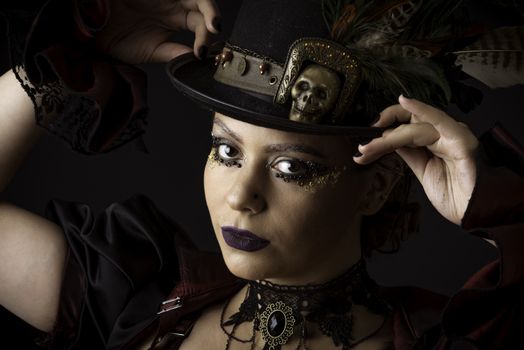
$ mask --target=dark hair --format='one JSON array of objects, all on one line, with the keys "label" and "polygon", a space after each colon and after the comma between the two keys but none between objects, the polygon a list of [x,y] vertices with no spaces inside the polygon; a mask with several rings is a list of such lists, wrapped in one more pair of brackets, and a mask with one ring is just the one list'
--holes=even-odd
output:
[{"label": "dark hair", "polygon": [[386,169],[400,177],[386,200],[384,204],[378,212],[372,215],[363,217],[361,224],[361,243],[362,251],[364,256],[370,256],[374,250],[383,253],[393,253],[399,250],[401,242],[419,230],[418,220],[419,216],[419,204],[415,202],[409,202],[412,180],[414,175],[404,162],[396,154],[391,157],[397,157],[399,166],[394,169]]}]

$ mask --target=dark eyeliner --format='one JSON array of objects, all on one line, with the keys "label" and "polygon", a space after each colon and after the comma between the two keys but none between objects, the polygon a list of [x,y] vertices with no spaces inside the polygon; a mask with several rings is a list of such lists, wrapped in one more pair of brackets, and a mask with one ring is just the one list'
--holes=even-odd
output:
[{"label": "dark eyeliner", "polygon": [[[313,178],[324,175],[329,172],[329,168],[327,166],[314,162],[305,160],[293,159],[286,159],[289,161],[296,162],[300,164],[305,170],[304,172],[297,174],[286,174],[281,172],[277,170],[276,177],[281,179],[285,182],[296,182],[298,186],[303,186],[310,182]],[[284,159],[280,161],[286,161]]]},{"label": "dark eyeliner", "polygon": [[222,165],[224,165],[228,167],[232,167],[234,166],[239,168],[242,166],[241,165],[238,161],[234,160],[227,160],[222,158],[219,154],[218,150],[221,145],[226,145],[230,147],[232,147],[236,149],[236,147],[223,138],[217,137],[216,136],[212,134],[211,136],[212,140],[212,154],[210,155],[210,159]]}]

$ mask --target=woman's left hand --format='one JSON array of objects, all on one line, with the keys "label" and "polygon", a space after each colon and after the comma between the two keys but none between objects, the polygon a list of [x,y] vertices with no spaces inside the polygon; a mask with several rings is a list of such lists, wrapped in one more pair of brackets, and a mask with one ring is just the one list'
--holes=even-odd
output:
[{"label": "woman's left hand", "polygon": [[435,208],[447,219],[455,224],[460,225],[474,188],[476,179],[476,171],[475,152],[479,143],[477,139],[465,124],[458,122],[442,111],[419,101],[401,96],[398,100],[400,104],[389,107],[382,112],[379,119],[373,126],[380,127],[388,127],[397,122],[402,123],[399,127],[386,130],[381,137],[374,139],[366,145],[359,145],[358,149],[362,155],[353,159],[359,164],[368,164],[389,153],[394,152],[398,153],[412,170],[422,185],[427,196]]}]

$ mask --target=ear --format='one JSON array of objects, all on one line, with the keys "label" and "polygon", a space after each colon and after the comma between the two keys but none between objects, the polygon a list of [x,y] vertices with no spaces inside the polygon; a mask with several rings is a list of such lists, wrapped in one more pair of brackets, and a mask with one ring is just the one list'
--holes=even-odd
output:
[{"label": "ear", "polygon": [[365,216],[369,216],[377,213],[382,207],[393,189],[399,180],[403,173],[405,166],[402,159],[396,154],[389,154],[376,161],[373,165],[373,169],[370,169],[372,178],[369,184],[367,193],[364,196],[359,207],[360,213]]}]

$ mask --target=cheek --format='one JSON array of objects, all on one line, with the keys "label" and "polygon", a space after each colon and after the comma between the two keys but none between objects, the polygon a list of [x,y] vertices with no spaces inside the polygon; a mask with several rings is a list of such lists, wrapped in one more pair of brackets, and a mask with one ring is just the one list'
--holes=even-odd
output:
[{"label": "cheek", "polygon": [[359,218],[356,210],[358,200],[354,197],[359,197],[359,193],[351,193],[351,189],[346,186],[334,185],[329,185],[323,189],[312,193],[297,189],[283,198],[282,206],[279,210],[283,222],[285,226],[283,232],[294,232],[289,239],[297,241],[293,243],[308,249],[306,246],[310,246],[314,248],[330,241],[336,240],[346,233],[349,227],[352,227]]},{"label": "cheek", "polygon": [[226,185],[224,182],[224,176],[220,176],[220,165],[217,161],[213,159],[213,151],[212,151],[205,166],[203,182],[204,180],[204,191],[206,202],[211,219],[213,223],[215,222],[220,210],[220,203],[224,202],[220,199],[222,195],[222,191]]}]

